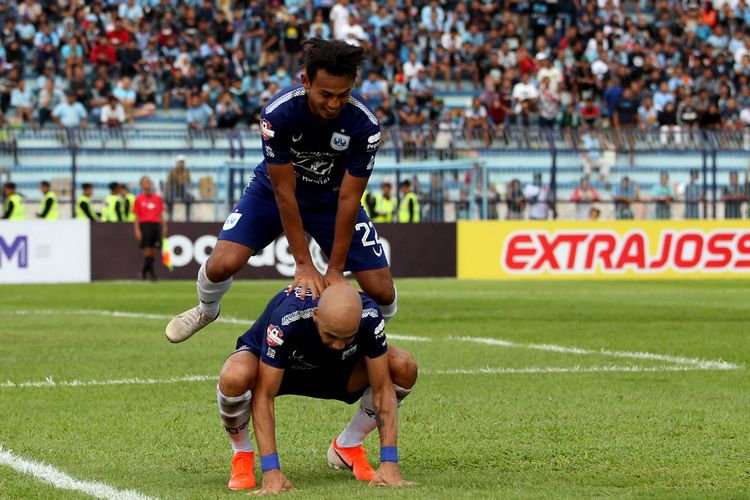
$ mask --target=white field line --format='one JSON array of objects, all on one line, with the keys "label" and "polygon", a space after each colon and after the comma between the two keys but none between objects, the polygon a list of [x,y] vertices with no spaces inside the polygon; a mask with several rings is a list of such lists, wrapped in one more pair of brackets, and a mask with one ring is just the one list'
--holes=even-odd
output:
[{"label": "white field line", "polygon": [[212,376],[206,375],[191,375],[158,379],[137,377],[133,378],[108,380],[82,380],[56,381],[50,377],[40,381],[32,381],[16,383],[10,381],[0,382],[0,389],[12,388],[55,387],[107,386],[112,385],[152,385],[169,384],[187,382],[199,382],[211,380],[218,381],[218,374]]},{"label": "white field line", "polygon": [[[0,311],[0,315],[17,316],[28,316],[43,315],[47,316],[60,315],[89,316],[97,316],[138,319],[171,320],[172,316],[168,315],[122,311],[116,311],[93,309],[63,309],[59,310],[49,309],[43,310],[28,310]],[[218,323],[242,325],[248,327],[254,323],[254,320],[229,317],[218,317],[215,322]],[[426,337],[404,335],[389,333],[387,337],[394,340],[420,342],[429,342],[433,339]]]},{"label": "white field line", "polygon": [[27,459],[17,456],[11,451],[0,446],[0,465],[4,465],[21,473],[32,476],[41,481],[50,484],[58,489],[78,491],[97,498],[106,499],[129,500],[148,500],[152,498],[132,490],[119,490],[102,482],[78,480],[48,464]]},{"label": "white field line", "polygon": [[[426,375],[491,375],[569,373],[638,373],[675,372],[709,370],[715,370],[715,368],[710,368],[686,365],[667,365],[650,367],[634,366],[619,366],[615,365],[582,367],[577,365],[570,367],[525,367],[519,368],[497,367],[486,367],[471,369],[421,369],[419,374]],[[27,388],[108,386],[113,385],[155,385],[193,382],[216,381],[219,375],[188,375],[184,376],[157,379],[147,378],[136,378],[105,380],[84,380],[56,381],[50,378],[40,381],[14,382],[8,381],[0,383],[0,389]]]},{"label": "white field line", "polygon": [[643,352],[613,351],[604,349],[598,350],[590,350],[573,347],[568,347],[551,344],[517,343],[499,339],[480,337],[453,337],[454,340],[464,341],[496,346],[546,351],[579,355],[595,355],[622,358],[659,361],[706,370],[733,370],[741,368],[739,365],[721,360],[704,360],[697,358],[690,358]]},{"label": "white field line", "polygon": [[681,365],[670,365],[650,367],[635,366],[621,366],[614,365],[610,366],[597,366],[583,367],[579,366],[567,367],[536,367],[508,368],[502,367],[498,368],[488,367],[473,369],[454,369],[440,370],[426,369],[420,370],[420,375],[481,375],[485,374],[490,375],[521,374],[545,374],[552,373],[556,374],[567,373],[616,373],[675,372],[702,370],[710,370],[710,368],[702,368],[693,366]]}]

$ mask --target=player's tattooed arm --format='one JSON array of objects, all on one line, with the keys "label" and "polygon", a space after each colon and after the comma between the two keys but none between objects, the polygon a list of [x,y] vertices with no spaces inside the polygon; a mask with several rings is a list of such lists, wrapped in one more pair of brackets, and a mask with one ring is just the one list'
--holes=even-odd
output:
[{"label": "player's tattooed arm", "polygon": [[395,390],[391,378],[387,353],[373,359],[365,358],[371,388],[373,394],[374,416],[380,436],[381,446],[397,446],[397,406]]}]

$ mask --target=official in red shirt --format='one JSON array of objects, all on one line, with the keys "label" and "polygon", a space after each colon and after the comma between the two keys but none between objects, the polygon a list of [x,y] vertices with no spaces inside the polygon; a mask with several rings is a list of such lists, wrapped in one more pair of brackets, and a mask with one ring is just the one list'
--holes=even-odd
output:
[{"label": "official in red shirt", "polygon": [[164,205],[162,197],[152,191],[152,182],[149,177],[143,176],[140,182],[142,192],[136,197],[133,209],[136,219],[134,223],[135,237],[143,250],[144,258],[144,264],[141,274],[142,279],[150,278],[155,281],[154,261],[161,249],[162,239],[167,237],[167,225],[164,210]]}]

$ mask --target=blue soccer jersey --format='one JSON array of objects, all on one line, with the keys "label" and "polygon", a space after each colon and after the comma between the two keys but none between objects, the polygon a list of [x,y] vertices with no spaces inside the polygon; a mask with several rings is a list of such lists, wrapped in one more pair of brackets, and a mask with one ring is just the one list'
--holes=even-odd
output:
[{"label": "blue soccer jersey", "polygon": [[379,307],[372,299],[361,293],[363,311],[360,326],[353,342],[340,351],[331,350],[323,344],[312,317],[320,299],[312,299],[309,293],[304,300],[300,300],[298,288],[294,294],[288,295],[284,289],[272,298],[261,316],[246,333],[237,339],[237,349],[247,349],[254,353],[264,363],[276,368],[290,369],[294,371],[323,370],[329,371],[353,365],[358,358],[366,356],[372,359],[387,353],[387,345],[385,333],[385,322]]},{"label": "blue soccer jersey", "polygon": [[256,169],[256,178],[269,187],[268,165],[292,163],[297,177],[296,195],[299,206],[336,206],[339,190],[345,171],[356,177],[368,178],[371,174],[381,138],[380,126],[377,119],[360,94],[352,92],[348,103],[334,120],[326,121],[314,116],[310,111],[304,87],[298,84],[284,89],[273,97],[263,109],[260,124],[264,159]]}]

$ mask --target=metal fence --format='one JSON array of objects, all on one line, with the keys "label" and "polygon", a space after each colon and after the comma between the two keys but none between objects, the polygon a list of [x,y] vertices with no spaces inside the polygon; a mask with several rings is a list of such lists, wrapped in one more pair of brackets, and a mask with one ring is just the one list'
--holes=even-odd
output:
[{"label": "metal fence", "polygon": [[[750,145],[750,129],[731,131],[688,129],[615,130],[611,129],[579,130],[512,127],[468,129],[455,122],[433,127],[392,127],[385,130],[371,187],[376,189],[383,179],[396,184],[403,179],[415,180],[426,220],[446,220],[466,218],[504,218],[510,215],[504,190],[495,188],[514,179],[527,180],[534,173],[544,173],[551,217],[567,217],[570,213],[568,194],[584,175],[590,175],[593,185],[605,193],[601,204],[612,205],[613,187],[621,176],[637,177],[646,191],[663,169],[673,175],[672,180],[685,180],[691,170],[700,171],[701,217],[720,218],[726,172],[747,168]],[[51,172],[65,172],[72,186],[77,186],[81,177],[96,172],[150,172],[161,176],[169,170],[168,158],[178,153],[197,157],[190,169],[212,177],[216,194],[196,201],[215,205],[215,217],[220,218],[238,197],[256,164],[262,157],[260,132],[256,127],[191,131],[181,125],[151,125],[143,127],[60,129],[5,129],[0,137],[0,167],[9,171],[11,179],[24,173],[27,187]],[[599,177],[587,165],[587,156],[605,156],[613,155],[607,178]],[[132,165],[111,165],[112,155],[133,157]],[[652,211],[653,200],[644,195],[638,202],[646,207],[644,217]],[[82,156],[102,160],[83,167],[79,161]],[[55,166],[44,160],[46,154],[54,156],[57,162]],[[153,162],[154,155],[163,155],[164,161]],[[70,201],[75,200],[75,189],[70,189]]]}]

